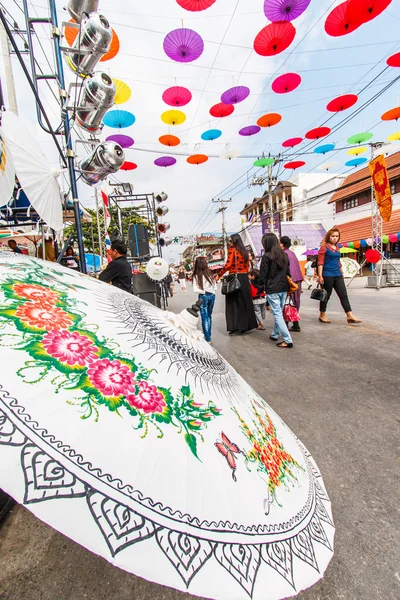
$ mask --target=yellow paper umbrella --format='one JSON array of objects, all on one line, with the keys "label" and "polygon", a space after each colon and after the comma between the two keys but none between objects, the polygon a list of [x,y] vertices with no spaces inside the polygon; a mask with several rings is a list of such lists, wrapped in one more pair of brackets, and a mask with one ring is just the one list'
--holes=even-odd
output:
[{"label": "yellow paper umbrella", "polygon": [[115,104],[121,104],[126,102],[130,99],[131,95],[131,90],[129,86],[124,82],[118,79],[113,78],[113,81],[115,85],[116,89]]},{"label": "yellow paper umbrella", "polygon": [[161,115],[161,117],[162,121],[168,125],[179,125],[183,123],[186,119],[186,115],[181,111],[177,110],[170,110],[165,112]]},{"label": "yellow paper umbrella", "polygon": [[367,152],[368,148],[369,147],[357,147],[355,148],[349,149],[347,152],[347,154],[357,156],[366,152]]},{"label": "yellow paper umbrella", "polygon": [[400,141],[400,132],[396,132],[388,136],[387,141]]}]

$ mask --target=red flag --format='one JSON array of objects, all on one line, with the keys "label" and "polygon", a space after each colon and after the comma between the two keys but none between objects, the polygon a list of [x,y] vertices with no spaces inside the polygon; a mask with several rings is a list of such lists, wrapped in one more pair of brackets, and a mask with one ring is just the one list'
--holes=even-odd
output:
[{"label": "red flag", "polygon": [[108,196],[103,192],[105,191],[101,191],[101,193],[104,205],[107,209],[109,206],[109,201]]}]

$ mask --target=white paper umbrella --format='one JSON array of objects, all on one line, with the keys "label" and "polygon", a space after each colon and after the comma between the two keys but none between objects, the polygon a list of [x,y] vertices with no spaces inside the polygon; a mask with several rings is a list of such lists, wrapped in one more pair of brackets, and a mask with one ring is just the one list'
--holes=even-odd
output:
[{"label": "white paper umbrella", "polygon": [[321,578],[333,554],[333,527],[330,504],[319,470],[308,451],[270,407],[210,345],[190,333],[190,318],[184,327],[175,327],[166,313],[125,292],[50,263],[11,254],[0,259],[2,345],[0,351],[0,486],[44,521],[113,564],[149,580],[207,598],[227,600],[274,600],[292,596]]},{"label": "white paper umbrella", "polygon": [[150,259],[146,266],[146,273],[149,278],[155,281],[160,281],[166,277],[168,273],[168,268],[169,270],[168,264],[166,260],[159,257],[155,257]]},{"label": "white paper umbrella", "polygon": [[343,274],[345,278],[349,278],[352,277],[357,274],[360,269],[360,265],[359,264],[356,260],[351,259],[347,257],[343,257],[345,258],[341,258],[341,262],[343,270]]},{"label": "white paper umbrella", "polygon": [[15,183],[15,172],[10,153],[8,150],[8,146],[0,134],[0,207],[6,205],[11,199]]},{"label": "white paper umbrella", "polygon": [[45,223],[55,230],[60,231],[63,225],[61,193],[57,179],[59,172],[51,167],[49,162],[42,152],[38,144],[28,131],[26,127],[14,113],[7,111],[2,114],[2,125],[0,133],[6,143],[6,147],[10,153],[16,173],[22,187],[30,202]]}]

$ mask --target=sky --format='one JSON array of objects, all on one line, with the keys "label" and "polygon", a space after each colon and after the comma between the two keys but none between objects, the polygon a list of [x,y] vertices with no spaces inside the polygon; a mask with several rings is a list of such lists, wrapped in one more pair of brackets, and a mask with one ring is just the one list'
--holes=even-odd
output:
[{"label": "sky", "polygon": [[[287,50],[274,57],[261,57],[253,51],[254,36],[268,23],[263,11],[264,0],[218,0],[207,10],[195,13],[186,11],[174,0],[100,0],[100,10],[110,22],[120,40],[120,52],[112,60],[98,64],[98,69],[128,84],[132,92],[131,99],[117,108],[132,112],[136,118],[135,124],[121,132],[135,139],[134,145],[125,151],[126,160],[137,163],[137,170],[117,174],[114,180],[131,182],[137,194],[165,191],[168,195],[170,237],[220,231],[221,217],[211,199],[233,198],[226,211],[228,231],[239,230],[241,221],[239,214],[245,203],[262,193],[262,188],[249,186],[254,173],[263,174],[252,163],[263,153],[277,156],[283,151],[282,142],[291,137],[303,137],[308,130],[326,123],[333,128],[400,75],[400,69],[386,68],[386,58],[399,51],[400,0],[394,0],[383,14],[347,36],[331,37],[324,32],[324,23],[330,11],[341,2],[328,0],[312,0],[304,14],[293,22],[296,29],[295,39]],[[385,141],[388,135],[400,130],[398,122],[381,122],[381,113],[399,105],[400,82],[398,82],[321,143],[332,143],[343,149],[349,136],[360,131],[372,131],[375,139]],[[182,26],[197,31],[204,40],[204,52],[195,62],[183,64],[172,61],[163,51],[163,40],[167,33]],[[37,126],[33,97],[14,56],[13,66],[20,117],[34,132],[43,150],[53,163],[58,163],[52,139]],[[192,101],[181,109],[187,117],[182,125],[170,128],[161,121],[161,114],[170,108],[162,100],[163,91],[174,85],[186,86],[192,93]],[[208,112],[227,88],[241,84],[250,88],[250,97],[236,106],[233,115],[223,119],[214,119]],[[344,149],[322,156],[311,152],[299,158],[306,162],[302,172],[316,172],[322,163],[337,161],[336,173],[349,173],[344,163],[351,158]],[[242,137],[237,133],[242,127],[255,124],[259,116],[275,111],[283,116],[280,123],[251,137]],[[36,43],[36,58],[47,73],[52,63],[52,53],[48,30],[44,25],[35,28],[42,48]],[[296,90],[287,94],[275,94],[270,85],[276,77],[287,72],[299,73],[303,81]],[[344,113],[333,115],[326,110],[327,102],[345,93],[360,94],[358,104]],[[59,125],[59,107],[48,89],[41,83],[42,97],[52,123]],[[19,0],[3,0],[4,5],[20,27],[25,28]],[[85,206],[91,207],[95,204],[93,188],[79,181],[79,196]],[[173,151],[177,151],[177,164],[167,169],[154,166],[154,160]],[[157,138],[168,133],[179,136],[181,144],[175,149],[162,146]],[[47,1],[33,0],[29,3],[32,16],[47,15]],[[210,155],[209,161],[201,165],[191,165],[186,162],[187,155],[199,153]],[[215,128],[223,132],[218,140],[204,142],[201,137],[202,132]],[[278,178],[288,179],[295,174],[280,163],[273,171]],[[60,23],[70,18],[65,10],[66,0],[56,0]],[[223,152],[236,152],[240,157],[229,160],[219,158]],[[117,131],[105,126],[100,136],[101,141]],[[66,79],[72,83],[76,78],[65,64]],[[182,249],[172,245],[166,256],[174,255]],[[77,145],[80,159],[88,154],[82,145]],[[4,87],[4,67],[0,60],[0,74]],[[304,143],[293,151],[301,153]]]}]

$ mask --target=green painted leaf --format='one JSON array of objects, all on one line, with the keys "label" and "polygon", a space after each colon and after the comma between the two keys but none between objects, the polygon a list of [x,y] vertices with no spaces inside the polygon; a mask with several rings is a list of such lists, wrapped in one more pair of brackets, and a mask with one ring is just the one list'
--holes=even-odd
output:
[{"label": "green painted leaf", "polygon": [[190,433],[186,433],[185,436],[185,440],[194,456],[200,460],[197,454],[197,441],[196,437],[192,434]]},{"label": "green painted leaf", "polygon": [[190,397],[191,393],[190,386],[182,386],[181,388],[181,392],[183,396],[188,397]]}]

